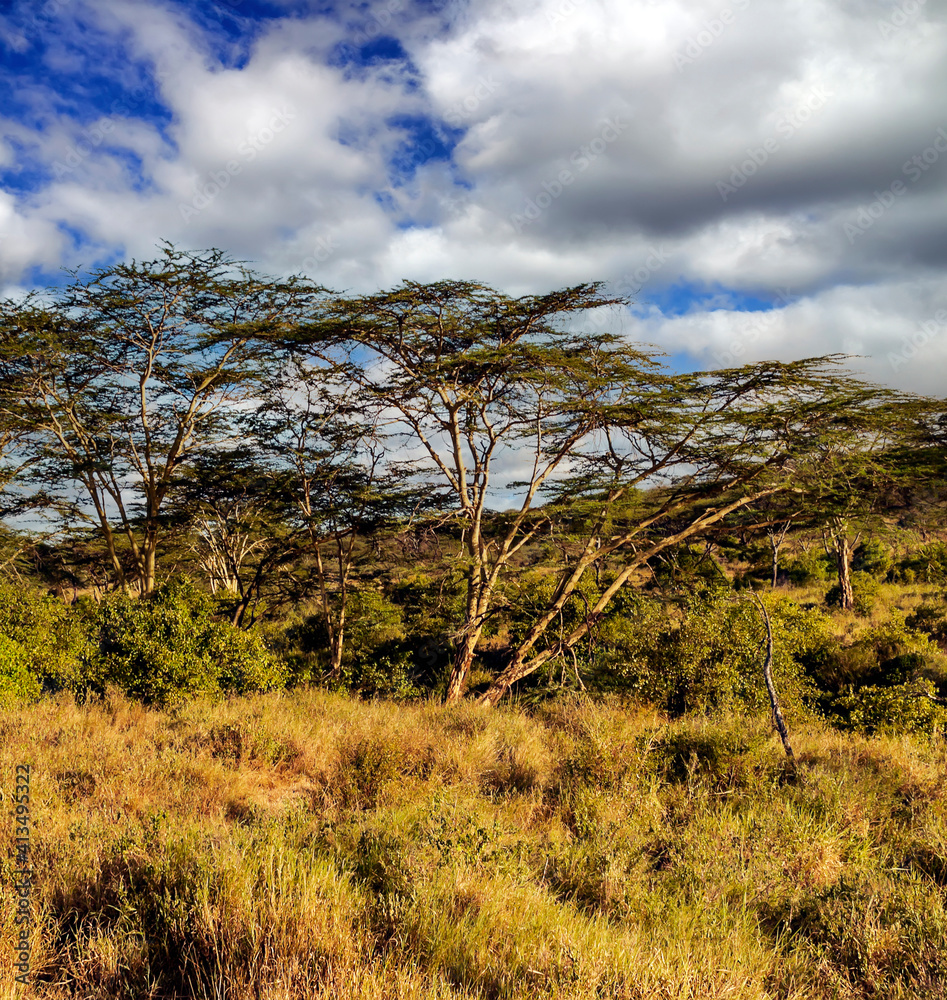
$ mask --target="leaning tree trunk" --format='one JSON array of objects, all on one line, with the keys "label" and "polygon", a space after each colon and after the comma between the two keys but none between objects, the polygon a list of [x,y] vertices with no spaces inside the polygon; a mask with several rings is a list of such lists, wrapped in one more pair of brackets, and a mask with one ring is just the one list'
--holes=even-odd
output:
[{"label": "leaning tree trunk", "polygon": [[472,561],[480,559],[479,567],[476,563],[468,572],[465,622],[458,637],[460,641],[454,660],[445,697],[445,703],[455,703],[461,700],[466,689],[468,675],[472,667],[478,643],[482,635],[487,614],[490,608],[494,590],[494,582],[483,562],[483,554],[480,550],[479,526],[475,524],[467,542],[467,552]]},{"label": "leaning tree trunk", "polygon": [[764,604],[758,595],[754,594],[764,619],[767,635],[767,647],[763,673],[771,705],[774,721],[789,761],[795,763],[794,755],[789,740],[788,730],[784,720],[772,676],[773,644],[773,637],[771,623]]},{"label": "leaning tree trunk", "polygon": [[453,703],[461,700],[466,688],[467,678],[474,660],[477,644],[482,633],[482,627],[474,626],[472,630],[465,632],[461,638],[461,642],[454,660],[445,698],[445,703]]}]

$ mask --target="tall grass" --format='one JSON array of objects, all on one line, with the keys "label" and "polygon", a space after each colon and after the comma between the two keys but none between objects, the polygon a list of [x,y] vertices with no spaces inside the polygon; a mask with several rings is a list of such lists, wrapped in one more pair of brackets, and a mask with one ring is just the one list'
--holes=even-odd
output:
[{"label": "tall grass", "polygon": [[[814,723],[794,733],[799,772],[789,770],[765,718],[667,719],[617,701],[558,701],[533,711],[362,702],[316,690],[191,703],[172,713],[148,710],[117,695],[80,707],[66,698],[0,714],[0,769],[8,802],[16,763],[32,762],[35,873],[32,996],[47,998],[459,998],[463,997],[798,998],[944,996],[947,977],[947,830],[945,741],[845,736]],[[5,852],[0,890],[0,996],[15,996],[12,861]]]}]

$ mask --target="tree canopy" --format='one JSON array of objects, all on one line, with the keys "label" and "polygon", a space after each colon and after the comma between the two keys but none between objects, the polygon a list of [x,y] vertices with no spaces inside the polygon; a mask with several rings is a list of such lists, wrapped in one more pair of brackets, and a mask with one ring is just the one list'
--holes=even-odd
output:
[{"label": "tree canopy", "polygon": [[[450,628],[449,699],[458,699],[523,552],[551,531],[564,542],[551,581],[482,698],[492,705],[515,683],[580,643],[637,573],[664,552],[730,528],[760,532],[789,517],[830,526],[848,565],[851,527],[922,494],[938,503],[937,478],[943,467],[943,405],[859,381],[836,355],[703,372],[675,372],[653,348],[582,325],[587,311],[626,303],[592,283],[516,298],[474,281],[409,282],[369,295],[339,295],[299,277],[268,279],[218,250],[190,254],[165,244],[156,260],[113,265],[57,291],[0,304],[0,435],[12,507],[41,509],[67,535],[91,527],[102,541],[114,587],[150,594],[161,576],[161,552],[184,540],[214,591],[230,594],[235,624],[283,578],[299,600],[315,600],[329,636],[331,675],[338,675],[343,658],[349,595],[364,586],[380,533],[447,531],[456,538],[463,600]],[[563,632],[563,610],[580,594],[586,613]],[[601,584],[589,600],[583,584],[591,571]]]}]

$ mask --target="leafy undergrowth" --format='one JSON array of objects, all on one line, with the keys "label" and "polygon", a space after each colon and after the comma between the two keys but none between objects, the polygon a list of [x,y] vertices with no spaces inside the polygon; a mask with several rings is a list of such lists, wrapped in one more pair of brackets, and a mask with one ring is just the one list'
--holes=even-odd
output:
[{"label": "leafy undergrowth", "polygon": [[[944,801],[947,755],[944,739],[862,738],[811,725],[794,733],[799,772],[790,771],[765,718],[666,719],[619,702],[560,701],[534,711],[372,703],[311,691],[192,703],[171,714],[147,709],[116,696],[80,708],[66,698],[0,714],[0,762],[8,802],[16,763],[32,763],[34,918],[31,995],[43,998],[520,998],[811,998],[944,996],[947,979],[947,818]],[[0,910],[0,995],[13,997],[14,901],[10,851],[3,851]]]}]

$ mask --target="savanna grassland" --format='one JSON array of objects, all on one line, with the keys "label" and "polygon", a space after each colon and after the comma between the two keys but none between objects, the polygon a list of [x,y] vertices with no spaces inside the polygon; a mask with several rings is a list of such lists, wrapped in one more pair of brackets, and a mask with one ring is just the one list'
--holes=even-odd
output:
[{"label": "savanna grassland", "polygon": [[[55,289],[0,302],[0,783],[8,816],[0,859],[0,996],[230,1000],[346,998],[909,998],[947,995],[947,818],[947,402],[864,382],[838,355],[692,371],[632,338],[618,321],[629,302],[597,282],[517,298],[473,280],[406,281],[373,294],[341,295],[300,276],[269,278],[221,250],[187,251],[162,243],[156,259],[115,264]],[[773,734],[779,703],[793,754]]]},{"label": "savanna grassland", "polygon": [[[67,695],[0,714],[0,768],[6,780],[24,757],[32,762],[34,906],[31,995],[39,997],[734,997],[942,997],[947,976],[947,806],[947,749],[942,730],[927,738],[846,735],[816,721],[793,721],[797,767],[792,769],[763,714],[667,719],[656,712],[615,698],[560,697],[534,708],[368,702],[316,689],[217,700],[195,699],[173,712],[148,709],[116,692],[80,707]],[[14,996],[11,862],[4,858],[1,963],[4,996]]]}]

